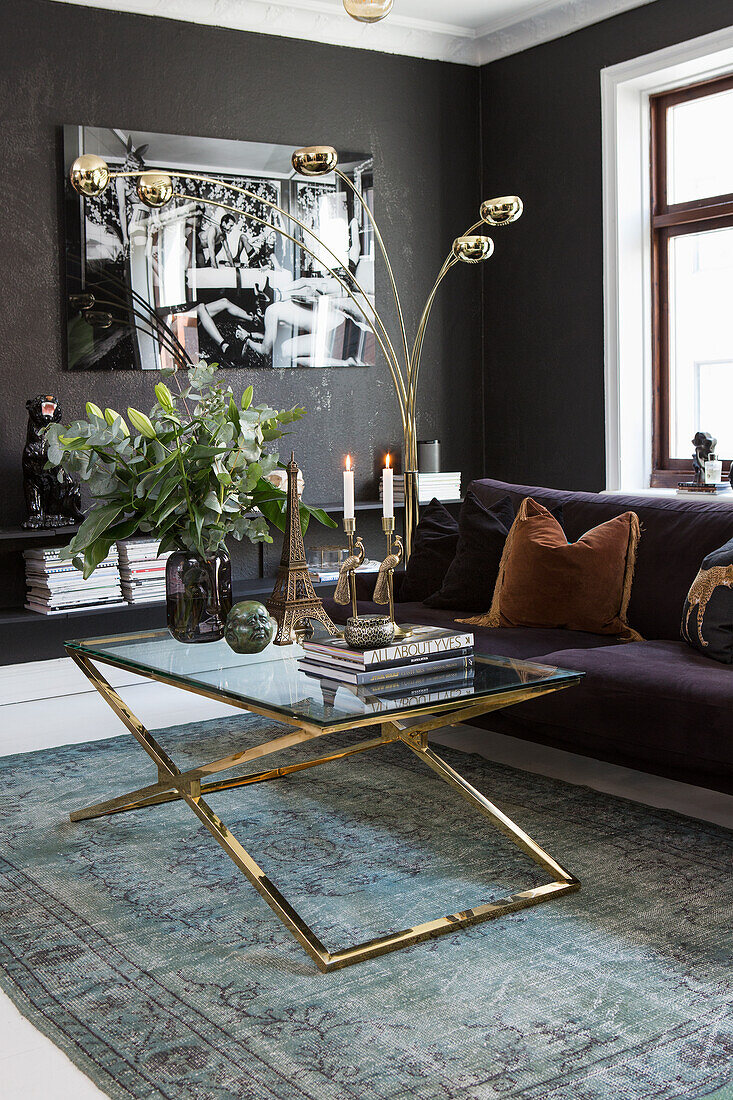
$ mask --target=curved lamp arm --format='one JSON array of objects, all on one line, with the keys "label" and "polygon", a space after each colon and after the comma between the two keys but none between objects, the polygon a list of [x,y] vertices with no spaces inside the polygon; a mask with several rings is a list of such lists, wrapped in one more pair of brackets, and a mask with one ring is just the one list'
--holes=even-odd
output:
[{"label": "curved lamp arm", "polygon": [[[335,270],[326,265],[314,251],[279,227],[249,212],[243,211],[236,207],[206,198],[199,198],[198,201],[232,212],[271,229],[292,242],[303,251],[317,260],[342,288],[353,301],[377,340],[390,368],[397,393],[401,417],[404,426],[406,418],[406,404],[403,400],[402,393],[405,387],[400,387],[393,362],[377,328],[365,312],[362,304],[345,281],[338,274]],[[192,198],[187,194],[173,191],[170,198]]]},{"label": "curved lamp arm", "polygon": [[[401,406],[406,406],[406,391],[397,356],[386,328],[378,312],[362,286],[352,275],[352,280],[372,312],[374,321],[381,331],[380,346],[388,362]],[[226,189],[268,207],[300,228],[308,235],[341,266],[341,258],[303,222],[274,203],[246,189],[227,182]],[[169,198],[186,198],[227,209],[236,214],[259,222],[284,236],[321,263],[322,259],[295,238],[276,226],[236,207],[228,207],[197,195],[175,194],[171,191]],[[166,176],[170,179],[181,179],[218,185],[222,181],[202,174],[172,171],[161,173],[149,173],[148,169],[123,172],[109,172],[109,179],[130,178],[140,178],[149,174]],[[361,305],[357,302],[361,313],[376,336],[376,332]],[[325,267],[332,274],[332,268]]]},{"label": "curved lamp arm", "polygon": [[384,241],[375,218],[364,197],[347,175],[336,167],[333,172],[347,184],[359,201],[372,227],[382,255],[388,274],[397,310],[405,360],[409,372],[410,355],[403,312],[394,274]]}]

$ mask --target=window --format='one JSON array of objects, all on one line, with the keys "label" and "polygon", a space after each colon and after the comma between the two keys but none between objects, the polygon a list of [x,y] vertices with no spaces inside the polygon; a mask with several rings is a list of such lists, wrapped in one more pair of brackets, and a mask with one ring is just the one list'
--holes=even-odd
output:
[{"label": "window", "polygon": [[697,430],[709,431],[718,438],[717,452],[728,472],[733,458],[733,141],[733,75],[651,97],[651,180],[653,372],[652,486],[671,486],[691,472],[692,437]]}]

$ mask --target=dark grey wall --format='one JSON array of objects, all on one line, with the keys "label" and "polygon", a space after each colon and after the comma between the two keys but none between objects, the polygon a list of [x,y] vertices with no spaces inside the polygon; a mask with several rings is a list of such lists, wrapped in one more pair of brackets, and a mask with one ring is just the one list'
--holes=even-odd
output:
[{"label": "dark grey wall", "polygon": [[[148,406],[152,380],[139,374],[70,374],[61,370],[64,338],[60,236],[61,156],[59,128],[69,122],[302,145],[323,142],[344,148],[372,150],[375,156],[376,212],[390,249],[409,324],[414,329],[425,296],[454,236],[473,222],[479,198],[479,71],[466,67],[333,47],[35,0],[4,0],[0,44],[1,161],[0,166],[0,306],[3,316],[0,349],[0,524],[14,524],[23,517],[20,458],[25,434],[25,398],[38,392],[56,392],[68,417],[80,413],[87,398],[119,409]],[[281,407],[301,403],[310,411],[293,438],[312,502],[338,498],[342,457],[347,448],[357,456],[358,494],[375,497],[374,461],[378,453],[401,445],[401,428],[385,364],[369,369],[230,372],[231,380],[243,388],[252,381],[257,396]],[[481,474],[482,444],[480,275],[474,268],[455,270],[438,301],[426,346],[422,376],[420,435],[442,438],[446,469],[462,469],[466,478]],[[385,278],[378,270],[378,297],[390,318]]]},{"label": "dark grey wall", "polygon": [[[483,171],[485,195],[515,191],[525,198],[525,216],[505,233],[513,236],[498,268],[487,266],[485,306],[486,475],[531,484],[598,491],[605,482],[603,371],[603,320],[600,72],[601,68],[716,30],[733,22],[731,0],[658,0],[552,42],[490,64],[482,69]],[[497,256],[505,237],[496,232]]]}]

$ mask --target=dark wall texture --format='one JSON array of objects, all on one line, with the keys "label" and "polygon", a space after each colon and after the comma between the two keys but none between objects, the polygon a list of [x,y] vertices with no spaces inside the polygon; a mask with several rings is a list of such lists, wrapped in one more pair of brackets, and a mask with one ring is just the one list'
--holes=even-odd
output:
[{"label": "dark wall texture", "polygon": [[[0,305],[3,320],[0,350],[0,526],[23,519],[20,460],[25,433],[25,399],[42,391],[58,394],[66,417],[81,413],[86,399],[123,410],[129,405],[147,409],[154,378],[134,372],[113,374],[63,372],[64,344],[63,275],[61,267],[61,125],[78,123],[299,145],[325,143],[344,148],[371,150],[375,157],[376,214],[389,245],[410,329],[414,330],[423,302],[453,238],[474,220],[480,198],[479,71],[465,67],[34,0],[3,0],[0,45],[0,102],[2,109],[0,176]],[[376,497],[376,456],[401,447],[401,427],[387,369],[383,363],[373,368],[230,372],[230,380],[241,389],[252,382],[257,397],[282,408],[299,402],[310,412],[291,438],[304,470],[310,502],[338,499],[342,456],[349,449],[357,458],[357,495]],[[477,269],[460,267],[452,274],[437,303],[426,346],[421,386],[419,435],[442,438],[446,469],[461,469],[466,478],[482,473],[481,287]],[[379,306],[392,318],[384,272],[377,270]]]},{"label": "dark wall texture", "polygon": [[522,483],[598,491],[605,486],[603,363],[602,201],[600,69],[710,32],[733,23],[732,0],[658,0],[533,49],[484,66],[481,73],[484,194],[519,193],[526,201],[522,221],[506,230],[517,242],[505,252],[503,232],[495,233],[497,266],[487,265],[485,277],[484,324],[486,475]]}]

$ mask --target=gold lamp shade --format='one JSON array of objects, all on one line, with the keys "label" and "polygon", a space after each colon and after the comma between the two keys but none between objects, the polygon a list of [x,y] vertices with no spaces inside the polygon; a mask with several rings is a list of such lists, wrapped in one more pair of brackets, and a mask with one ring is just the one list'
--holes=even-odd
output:
[{"label": "gold lamp shade", "polygon": [[493,227],[508,225],[521,217],[523,210],[522,200],[517,196],[504,196],[484,201],[480,209],[480,218],[487,224]]},{"label": "gold lamp shade", "polygon": [[164,206],[171,200],[173,193],[173,184],[170,176],[165,173],[153,171],[141,173],[137,185],[137,193],[144,204],[151,208],[159,208]]},{"label": "gold lamp shade", "polygon": [[462,262],[471,264],[481,262],[489,258],[493,252],[494,246],[490,237],[470,235],[457,238],[454,242],[452,247],[453,255]]},{"label": "gold lamp shade", "polygon": [[102,158],[94,154],[83,154],[75,159],[70,170],[70,181],[75,190],[86,197],[91,198],[99,196],[106,188],[110,179],[110,172],[107,164]]},{"label": "gold lamp shade", "polygon": [[72,308],[79,311],[86,311],[92,309],[95,304],[95,298],[93,294],[86,292],[70,295],[69,302]]},{"label": "gold lamp shade", "polygon": [[113,319],[110,313],[103,311],[98,311],[88,310],[84,312],[84,317],[87,322],[93,326],[105,329],[111,326]]},{"label": "gold lamp shade", "polygon": [[343,0],[343,5],[347,13],[355,20],[366,23],[373,23],[384,19],[391,11],[393,4],[393,0]]},{"label": "gold lamp shade", "polygon": [[292,166],[297,173],[306,176],[316,176],[325,175],[333,171],[338,163],[338,155],[335,149],[329,146],[313,146],[298,149],[293,152],[291,159]]}]

